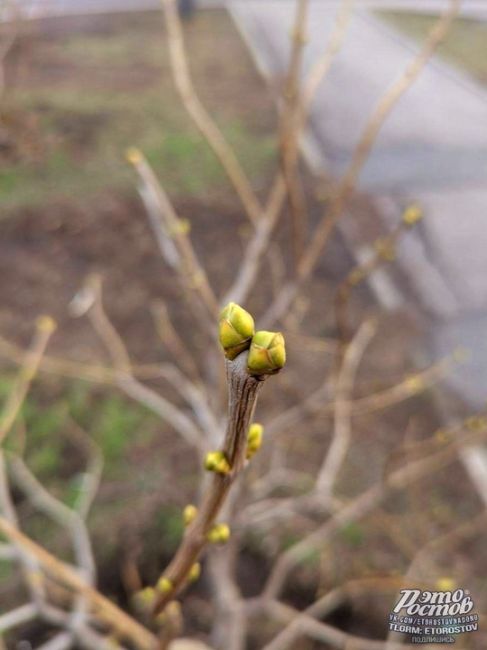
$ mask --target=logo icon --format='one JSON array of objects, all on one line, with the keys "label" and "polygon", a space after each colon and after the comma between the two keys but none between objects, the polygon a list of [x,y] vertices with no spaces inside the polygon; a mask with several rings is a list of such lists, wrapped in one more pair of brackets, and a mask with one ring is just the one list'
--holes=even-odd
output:
[{"label": "logo icon", "polygon": [[442,643],[455,643],[455,637],[461,634],[474,632],[478,630],[479,615],[474,612],[474,603],[468,591],[461,589],[457,589],[453,591],[424,591],[417,589],[403,589],[395,606],[389,616],[389,631],[411,635],[411,644]]}]

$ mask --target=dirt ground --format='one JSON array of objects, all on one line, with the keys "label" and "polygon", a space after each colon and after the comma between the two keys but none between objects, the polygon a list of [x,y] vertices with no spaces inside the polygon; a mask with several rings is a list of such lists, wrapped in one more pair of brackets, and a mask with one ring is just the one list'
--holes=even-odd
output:
[{"label": "dirt ground", "polygon": [[[191,219],[193,242],[219,295],[230,284],[242,246],[251,232],[222,174],[181,113],[169,77],[158,14],[62,20],[42,26],[21,43],[9,65],[11,89],[7,112],[27,121],[27,140],[17,140],[15,123],[8,124],[1,154],[0,191],[4,209],[0,223],[0,336],[24,345],[28,342],[36,315],[49,312],[59,323],[49,353],[77,360],[99,360],[105,354],[86,320],[72,318],[67,307],[89,272],[100,272],[104,279],[106,308],[136,362],[157,362],[166,359],[149,311],[152,301],[163,298],[183,338],[191,337],[192,327],[173,277],[163,263],[135,189],[135,180],[123,161],[124,147],[136,144],[147,152],[174,199],[180,215]],[[102,589],[126,602],[121,576],[128,549],[120,537],[138,551],[144,580],[152,581],[168,558],[180,535],[179,510],[192,495],[196,480],[185,450],[168,429],[145,413],[132,413],[130,404],[124,401],[108,404],[125,419],[133,418],[147,433],[115,452],[90,521],[94,539],[103,539],[106,550],[96,543]],[[236,144],[244,142],[244,162],[258,191],[263,193],[273,175],[275,108],[271,92],[265,87],[229,19],[221,12],[204,12],[186,27],[196,79],[203,99]],[[319,564],[302,568],[287,598],[299,606],[311,600],[318,591],[352,577],[398,570],[407,566],[408,555],[433,526],[443,529],[456,509],[467,518],[474,505],[459,502],[449,481],[435,483],[438,518],[417,531],[415,518],[409,530],[394,504],[387,504],[376,517],[344,531],[332,548],[324,549]],[[349,467],[339,483],[344,495],[351,495],[384,470],[384,461],[394,463],[403,440],[420,441],[439,425],[428,391],[383,415],[369,415],[354,424],[355,443]],[[376,314],[380,327],[358,378],[357,396],[394,384],[412,370],[411,356],[417,346],[418,326],[407,314],[380,314],[368,290],[357,291],[353,307],[355,315]],[[337,234],[303,295],[304,329],[309,337],[334,337],[334,316],[330,307],[335,287],[352,262]],[[313,349],[296,350],[291,330],[288,369],[279,379],[280,392],[263,398],[259,413],[264,420],[311,392],[333,367],[333,359]],[[330,437],[330,418],[307,424],[306,442],[293,430],[278,440],[291,465],[305,472],[315,469],[317,456]],[[270,562],[266,546],[249,539],[239,569],[244,594],[256,594]],[[366,601],[339,611],[332,622],[352,632],[369,635],[383,633],[386,609],[364,616]],[[71,402],[74,389],[59,379],[44,377],[34,388],[35,413],[50,413],[53,402]],[[190,630],[206,631],[211,623],[204,582],[187,597],[185,606]],[[309,177],[305,180],[312,221],[321,216],[320,183]],[[109,388],[85,387],[84,408],[107,404]],[[286,216],[276,237],[284,268],[289,267],[289,225]],[[464,552],[450,558],[473,581],[476,569]],[[265,281],[249,307],[260,313],[271,289]],[[288,544],[304,531],[279,530],[281,541]],[[22,510],[23,521],[34,529],[36,522],[28,508]],[[12,593],[13,579],[0,589],[0,602]],[[455,467],[450,474],[465,482],[461,468]],[[175,473],[186,478],[172,490]],[[78,104],[83,96],[97,98],[87,105]],[[421,500],[420,489],[404,499]],[[96,424],[84,413],[88,429]],[[106,516],[111,517],[111,531],[106,531]],[[324,647],[302,644],[302,650]],[[197,350],[205,343],[191,340]]]}]

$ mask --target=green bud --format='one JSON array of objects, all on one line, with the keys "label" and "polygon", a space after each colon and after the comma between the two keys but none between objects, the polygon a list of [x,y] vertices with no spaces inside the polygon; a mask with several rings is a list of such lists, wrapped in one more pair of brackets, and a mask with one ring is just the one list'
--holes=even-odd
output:
[{"label": "green bud", "polygon": [[249,373],[255,375],[274,374],[280,370],[285,365],[286,357],[284,336],[280,333],[261,331],[255,333],[252,339],[247,361]]},{"label": "green bud", "polygon": [[197,562],[192,565],[188,575],[188,580],[191,582],[195,582],[200,577],[201,571],[201,567],[200,563]]},{"label": "green bud", "polygon": [[173,584],[171,580],[163,576],[158,580],[156,587],[157,591],[162,594],[166,594],[171,592],[173,589]]},{"label": "green bud", "polygon": [[209,532],[207,538],[209,542],[214,543],[224,543],[228,541],[231,533],[230,528],[226,523],[218,523],[213,526]]},{"label": "green bud", "polygon": [[183,519],[185,526],[188,526],[193,522],[197,515],[197,508],[192,504],[188,504],[183,510]]},{"label": "green bud", "polygon": [[246,456],[249,460],[260,448],[262,444],[263,430],[263,426],[258,423],[254,423],[250,425],[247,436],[247,445]]},{"label": "green bud", "polygon": [[228,359],[232,360],[243,351],[249,348],[254,331],[254,321],[251,315],[236,303],[230,302],[222,311],[220,315],[219,328],[219,340]]},{"label": "green bud", "polygon": [[216,451],[212,452],[208,452],[205,458],[205,463],[204,465],[206,470],[225,475],[230,473],[231,468],[226,457],[224,453],[220,451]]},{"label": "green bud", "polygon": [[135,606],[138,610],[143,611],[150,609],[155,600],[155,590],[151,587],[147,587],[135,593],[133,598]]}]

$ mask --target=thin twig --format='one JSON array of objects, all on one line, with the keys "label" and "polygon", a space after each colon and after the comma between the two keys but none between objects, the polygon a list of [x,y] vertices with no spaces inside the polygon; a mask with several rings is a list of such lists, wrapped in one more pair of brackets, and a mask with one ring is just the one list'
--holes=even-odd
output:
[{"label": "thin twig", "polygon": [[[129,159],[134,166],[143,184],[149,188],[153,195],[158,207],[158,214],[150,221],[158,241],[170,238],[174,243],[177,258],[175,266],[180,280],[188,295],[188,301],[189,307],[195,309],[197,304],[200,308],[196,313],[196,318],[204,317],[209,332],[214,339],[213,324],[220,311],[218,302],[211,287],[205,270],[199,261],[188,234],[188,224],[180,219],[166,192],[157,178],[147,160],[140,151],[136,150],[129,154]],[[164,255],[164,246],[160,250]]]},{"label": "thin twig", "polygon": [[36,332],[30,348],[26,353],[25,361],[23,363],[22,368],[14,385],[10,392],[6,403],[0,417],[0,445],[10,430],[18,414],[23,403],[32,381],[37,372],[46,348],[48,342],[55,328],[55,324],[50,317],[40,317],[38,321]]},{"label": "thin twig", "polygon": [[331,443],[316,480],[316,490],[326,498],[330,498],[333,487],[343,463],[350,443],[351,431],[351,422],[353,409],[352,404],[352,392],[356,374],[361,359],[368,345],[376,330],[375,323],[366,320],[359,329],[357,334],[345,351],[342,366],[338,375],[334,404],[334,429]]},{"label": "thin twig", "polygon": [[175,83],[183,105],[217,157],[231,182],[242,204],[249,219],[256,225],[262,215],[262,209],[247,177],[234,152],[225,139],[222,133],[201,102],[195,90],[191,77],[188,64],[181,23],[178,13],[176,0],[162,0],[166,20],[171,68]]},{"label": "thin twig", "polygon": [[300,100],[300,84],[303,53],[303,47],[306,41],[306,26],[308,14],[309,0],[297,0],[294,24],[292,32],[292,46],[286,82],[284,89],[284,106],[279,127],[281,163],[282,171],[286,184],[291,216],[292,234],[295,262],[297,264],[301,256],[306,236],[307,224],[307,210],[306,201],[295,161],[293,135],[298,127],[297,120],[299,116]]},{"label": "thin twig", "polygon": [[36,561],[49,576],[70,588],[76,593],[82,594],[91,604],[101,618],[127,640],[131,640],[136,646],[144,650],[155,650],[157,646],[157,639],[148,631],[127,615],[114,604],[93,588],[73,569],[59,560],[24,534],[4,517],[0,515],[0,532],[8,539]]}]

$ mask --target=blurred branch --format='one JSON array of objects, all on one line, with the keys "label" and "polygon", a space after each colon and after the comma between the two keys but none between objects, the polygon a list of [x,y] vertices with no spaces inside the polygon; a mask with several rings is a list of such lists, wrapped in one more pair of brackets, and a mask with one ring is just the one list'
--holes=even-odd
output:
[{"label": "blurred branch", "polygon": [[326,499],[330,498],[332,490],[344,461],[350,444],[351,434],[351,423],[353,410],[352,403],[352,395],[355,378],[360,361],[365,352],[366,348],[376,331],[376,324],[370,321],[365,321],[360,328],[352,341],[346,349],[336,383],[334,406],[334,425],[333,436],[328,451],[317,476],[315,489]]},{"label": "blurred branch", "polygon": [[83,576],[87,583],[92,585],[95,580],[96,569],[90,541],[86,526],[82,518],[79,514],[51,495],[31,472],[20,457],[12,456],[10,460],[10,465],[15,481],[32,504],[38,509],[69,532],[75,552],[76,563],[82,571]]},{"label": "blurred branch", "polygon": [[49,317],[45,316],[38,319],[35,336],[30,347],[27,351],[16,381],[7,399],[6,403],[0,416],[0,446],[3,441],[10,430],[20,410],[29,389],[30,385],[38,370],[48,342],[55,328],[55,322]]},{"label": "blurred branch", "polygon": [[[387,645],[385,641],[373,640],[347,633],[327,623],[319,621],[305,613],[301,614],[291,606],[274,600],[266,603],[265,609],[272,616],[284,624],[294,620],[299,633],[326,644],[333,648],[348,650],[354,647],[364,650],[396,650],[412,650],[418,646],[398,643],[391,646]],[[285,642],[276,643],[275,641],[265,646],[262,650],[282,650],[289,645]]]},{"label": "blurred branch", "polygon": [[13,0],[7,0],[5,3],[8,7],[10,16],[4,13],[4,7],[0,7],[2,14],[0,18],[2,30],[7,34],[2,34],[2,38],[0,44],[0,99],[2,99],[6,89],[6,76],[5,69],[7,56],[14,46],[16,41],[19,36],[22,17],[17,1]]},{"label": "blurred branch", "polygon": [[172,323],[166,304],[159,300],[152,303],[152,311],[158,333],[162,341],[172,356],[174,360],[194,382],[199,383],[201,379],[200,373],[192,355],[189,352],[187,347],[182,340],[177,330]]},{"label": "blurred branch", "polygon": [[53,579],[62,583],[74,591],[83,595],[97,612],[100,618],[112,627],[122,637],[133,642],[140,650],[155,650],[157,646],[157,640],[154,636],[87,583],[74,569],[63,563],[24,534],[4,517],[0,515],[0,532],[15,545],[22,549],[23,553],[34,559],[39,566]]},{"label": "blurred branch", "polygon": [[421,49],[397,80],[382,97],[368,120],[352,156],[348,169],[340,182],[333,199],[315,230],[304,253],[297,270],[297,280],[284,286],[280,295],[270,306],[264,317],[265,327],[269,326],[284,315],[294,300],[301,284],[311,275],[322,252],[331,235],[338,220],[342,215],[347,202],[352,194],[359,176],[380,131],[387,118],[400,99],[411,86],[425,67],[448,32],[460,8],[461,0],[450,0],[449,9],[440,17],[431,30]]},{"label": "blurred branch", "polygon": [[108,318],[103,306],[101,283],[99,279],[91,278],[90,285],[94,293],[94,299],[88,311],[88,315],[95,329],[100,336],[111,356],[112,362],[116,371],[116,385],[128,395],[141,403],[158,415],[175,429],[192,446],[202,451],[204,444],[201,432],[187,415],[171,402],[137,380],[131,372],[131,365],[128,353],[122,340]]},{"label": "blurred branch", "polygon": [[87,466],[82,475],[82,479],[79,488],[79,495],[73,508],[85,521],[87,517],[98,490],[101,479],[104,462],[102,451],[94,441],[74,420],[70,418],[72,429],[71,436],[75,438],[77,443],[86,450],[88,457]]},{"label": "blurred branch", "polygon": [[[302,626],[303,620],[312,618],[320,621],[332,612],[346,603],[352,597],[363,592],[367,593],[369,599],[372,592],[396,589],[402,585],[405,589],[408,585],[415,588],[419,586],[417,580],[413,585],[399,576],[376,577],[352,580],[328,592],[319,598],[302,612],[292,612],[291,608],[286,612],[282,610],[276,614],[281,615],[284,626],[271,642],[265,645],[263,650],[285,650],[293,645],[300,636],[306,633],[306,626]],[[252,610],[257,612],[266,603],[257,598],[252,605]]]},{"label": "blurred branch", "polygon": [[189,70],[181,23],[178,13],[176,0],[162,0],[168,33],[168,42],[172,74],[183,105],[195,124],[206,140],[220,162],[241,202],[249,219],[256,225],[262,215],[262,209],[246,175],[237,158],[214,121],[204,107],[196,93]]},{"label": "blurred branch", "polygon": [[35,604],[30,603],[21,606],[4,614],[0,615],[0,634],[32,620],[36,618],[38,614],[38,610]]},{"label": "blurred branch", "polygon": [[[262,260],[267,248],[283,207],[286,196],[286,182],[280,170],[272,185],[264,211],[264,215],[257,225],[256,229],[245,248],[243,258],[233,283],[226,293],[222,301],[223,305],[231,301],[239,303],[244,303],[256,281]],[[303,85],[303,102],[299,105],[297,125],[293,132],[288,135],[287,150],[288,166],[295,165],[299,149],[299,139],[306,122],[311,104],[318,89],[329,69],[334,57],[338,52],[342,43],[349,21],[351,5],[351,0],[345,0],[338,14],[335,27],[322,59],[318,61]],[[279,295],[273,302],[281,300]]]},{"label": "blurred branch", "polygon": [[292,33],[292,45],[287,77],[284,89],[284,107],[279,125],[280,147],[282,173],[285,180],[291,215],[292,231],[292,240],[294,249],[295,263],[300,259],[306,236],[307,226],[307,209],[305,197],[297,167],[295,163],[296,157],[293,150],[293,135],[298,127],[297,120],[299,116],[300,98],[300,86],[303,51],[303,47],[306,42],[306,27],[308,15],[309,0],[297,0],[296,4],[295,17]]},{"label": "blurred branch", "polygon": [[281,554],[274,566],[264,589],[264,596],[273,599],[282,588],[289,572],[311,551],[318,545],[322,545],[344,525],[362,518],[372,510],[388,496],[403,489],[411,483],[420,479],[432,471],[436,471],[455,461],[460,450],[485,438],[487,431],[482,431],[462,435],[441,449],[415,461],[409,462],[406,466],[394,471],[382,481],[372,486],[356,498],[333,514],[323,525]]},{"label": "blurred branch", "polygon": [[[455,362],[453,357],[449,356],[425,369],[409,375],[396,385],[356,399],[351,401],[352,415],[357,416],[376,412],[391,407],[415,396],[427,389],[446,376],[451,370]],[[279,414],[266,425],[266,438],[274,436],[292,428],[307,418],[332,414],[334,409],[334,400],[325,401],[331,390],[327,378],[322,385],[302,401]]]},{"label": "blurred branch", "polygon": [[[143,185],[152,195],[157,208],[156,212],[149,210],[150,221],[162,253],[167,263],[175,269],[182,284],[187,294],[189,307],[195,312],[196,324],[209,332],[210,336],[214,339],[213,324],[220,311],[218,302],[214,294],[205,271],[198,259],[188,235],[190,225],[179,218],[167,194],[154,173],[148,162],[141,152],[136,149],[131,149],[128,153],[128,158],[135,168]],[[175,245],[172,249],[175,258],[167,256],[167,247],[165,243],[168,239]]]},{"label": "blurred branch", "polygon": [[[351,331],[349,320],[349,304],[352,291],[359,285],[367,281],[374,271],[386,262],[392,262],[395,258],[397,245],[404,233],[423,216],[418,206],[411,206],[404,213],[401,219],[389,234],[375,241],[373,253],[368,260],[353,267],[338,286],[335,292],[334,303],[336,321],[340,339],[343,346],[350,339]],[[407,221],[408,215],[413,216],[415,220]]]}]

